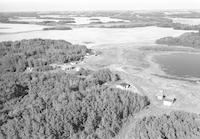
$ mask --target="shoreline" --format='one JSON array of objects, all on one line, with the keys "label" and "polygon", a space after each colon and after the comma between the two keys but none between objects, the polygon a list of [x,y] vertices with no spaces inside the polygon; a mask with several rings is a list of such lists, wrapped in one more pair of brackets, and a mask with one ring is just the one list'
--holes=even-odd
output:
[{"label": "shoreline", "polygon": [[151,53],[151,54],[147,56],[146,60],[150,63],[150,67],[149,67],[151,71],[153,70],[155,72],[154,75],[159,76],[165,78],[173,79],[182,81],[197,82],[200,80],[200,78],[190,77],[186,78],[188,77],[181,77],[173,75],[167,74],[169,73],[164,72],[160,64],[156,62],[154,58],[157,56],[162,55],[180,54],[182,53],[191,54],[200,54],[200,52],[183,51],[176,51],[172,52],[166,51],[167,52],[163,52],[155,53],[157,52]]},{"label": "shoreline", "polygon": [[[145,45],[139,45],[127,43],[128,44],[109,45],[105,48],[100,49],[102,48],[94,47],[103,53],[98,57],[92,58],[87,59],[86,64],[88,66],[99,68],[105,67],[118,72],[124,80],[133,85],[140,88],[141,94],[146,95],[150,100],[154,109],[165,109],[167,108],[171,110],[181,110],[190,112],[199,113],[200,109],[200,94],[198,93],[200,89],[199,84],[185,80],[178,80],[167,78],[165,78],[153,75],[153,73],[158,73],[159,69],[155,68],[156,70],[152,69],[152,63],[156,65],[149,59],[155,55],[165,54],[168,53],[168,54],[180,52],[187,53],[193,53],[194,49],[189,48],[185,48],[175,47],[173,51],[172,50],[168,51],[155,51],[153,50],[149,51],[138,49]],[[167,93],[176,95],[178,101],[174,105],[170,107],[163,106],[160,101],[157,100],[156,95],[160,90],[166,90]],[[144,47],[159,47],[159,45],[149,44]],[[148,67],[141,67],[146,63],[151,62]],[[108,60],[112,57],[116,57],[114,61]],[[141,56],[144,59],[140,59]],[[102,65],[103,60],[104,64]]]}]

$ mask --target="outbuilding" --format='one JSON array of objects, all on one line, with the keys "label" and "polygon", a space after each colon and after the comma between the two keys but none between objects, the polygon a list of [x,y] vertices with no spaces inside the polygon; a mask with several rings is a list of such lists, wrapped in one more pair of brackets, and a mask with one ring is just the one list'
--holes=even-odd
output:
[{"label": "outbuilding", "polygon": [[163,100],[163,105],[166,106],[171,106],[174,102],[174,101],[170,99],[167,99]]},{"label": "outbuilding", "polygon": [[169,95],[165,96],[165,97],[163,101],[163,105],[167,106],[171,106],[174,102],[175,104],[176,98],[176,96],[174,95]]},{"label": "outbuilding", "polygon": [[116,88],[123,89],[128,89],[132,86],[130,84],[126,83],[121,83],[117,85],[116,84]]}]

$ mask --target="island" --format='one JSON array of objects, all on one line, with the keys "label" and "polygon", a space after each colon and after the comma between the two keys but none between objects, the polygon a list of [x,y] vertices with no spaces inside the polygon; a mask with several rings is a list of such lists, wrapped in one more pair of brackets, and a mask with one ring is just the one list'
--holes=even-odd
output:
[{"label": "island", "polygon": [[61,26],[58,26],[54,27],[48,27],[42,29],[44,30],[72,30],[72,28],[70,27]]},{"label": "island", "polygon": [[[82,26],[88,27],[109,28],[129,28],[144,27],[153,26],[171,28],[178,30],[199,30],[200,26],[200,25],[190,25],[178,23],[174,23],[172,19],[169,19],[174,17],[187,18],[196,18],[200,16],[200,14],[196,12],[192,12],[189,14],[179,14],[165,15],[164,12],[158,12],[158,11],[146,13],[138,13],[126,12],[122,13],[117,11],[111,12],[95,12],[91,13],[90,11],[81,13],[83,12],[72,13],[70,12],[64,14],[58,13],[60,12],[50,14],[61,15],[57,17],[49,17],[47,16],[51,13],[45,14],[41,14],[34,12],[26,13],[28,12],[7,13],[0,13],[0,22],[2,23],[23,24],[31,24],[44,25],[51,26],[66,25],[68,24],[76,26],[76,22],[74,16],[75,17],[94,17],[90,19],[91,23],[83,25]],[[30,22],[24,21],[13,21],[9,19],[14,19],[19,17],[31,17],[37,19],[46,20],[44,21],[38,22],[28,21]],[[95,18],[99,16],[102,16],[124,20],[127,20],[128,22],[121,21],[115,22],[101,22],[99,18]],[[73,17],[70,16],[73,13]],[[54,21],[54,20],[58,20],[59,21]],[[46,15],[46,17],[43,16]]]}]

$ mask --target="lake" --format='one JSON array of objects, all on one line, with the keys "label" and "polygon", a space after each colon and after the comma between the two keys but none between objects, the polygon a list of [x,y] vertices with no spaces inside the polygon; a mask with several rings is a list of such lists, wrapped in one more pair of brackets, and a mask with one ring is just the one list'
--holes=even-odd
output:
[{"label": "lake", "polygon": [[159,64],[162,70],[166,73],[173,76],[188,78],[200,78],[200,54],[188,53],[174,53],[172,54],[168,54],[158,55],[153,58],[154,61]]},{"label": "lake", "polygon": [[14,33],[24,32],[31,31],[41,30],[45,27],[47,26],[34,25],[32,24],[12,24],[4,23],[0,23],[0,34],[3,35],[1,34]]},{"label": "lake", "polygon": [[58,15],[60,14],[56,15],[47,14],[43,15],[39,15],[39,17],[44,18],[63,18],[67,16],[65,15]]},{"label": "lake", "polygon": [[[35,25],[19,25],[14,24],[6,26],[5,24],[0,24],[0,41],[5,41],[12,40],[10,41],[25,39],[37,38],[50,39],[61,39],[74,43],[83,44],[87,44],[87,46],[91,46],[105,44],[127,43],[151,43],[149,44],[154,43],[157,39],[168,36],[173,36],[175,37],[180,35],[188,31],[179,30],[175,30],[170,28],[164,28],[152,26],[150,27],[126,28],[74,28],[71,30],[54,30],[44,31],[42,30],[43,26]],[[4,28],[9,27],[9,30]],[[5,33],[10,33],[8,34],[3,34]],[[33,31],[33,30],[37,30],[38,31]],[[23,31],[25,32],[20,32]]]}]

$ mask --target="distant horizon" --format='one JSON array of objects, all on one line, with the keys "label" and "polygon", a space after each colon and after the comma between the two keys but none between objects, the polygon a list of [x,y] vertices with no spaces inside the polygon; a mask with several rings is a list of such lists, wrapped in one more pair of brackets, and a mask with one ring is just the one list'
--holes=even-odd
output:
[{"label": "distant horizon", "polygon": [[115,0],[66,0],[15,0],[1,0],[0,3],[0,12],[43,12],[48,11],[46,12],[57,11],[117,11],[153,11],[178,10],[200,10],[199,5],[200,5],[200,1],[198,0],[147,0]]},{"label": "distant horizon", "polygon": [[30,11],[32,10],[28,11],[0,11],[0,13],[11,13],[24,12],[28,12],[32,13],[37,12],[94,12],[92,11],[97,12],[104,12],[111,11],[109,12],[119,11],[124,11],[122,12],[131,11],[135,12],[134,11],[136,12],[139,11],[143,12],[141,11],[153,12],[157,12],[161,11],[162,12],[169,11],[173,11],[188,12],[186,11],[190,12],[188,11],[196,12],[200,12],[200,8],[198,9],[159,9],[161,10],[157,9],[151,9],[135,10],[55,10],[39,11]]}]

